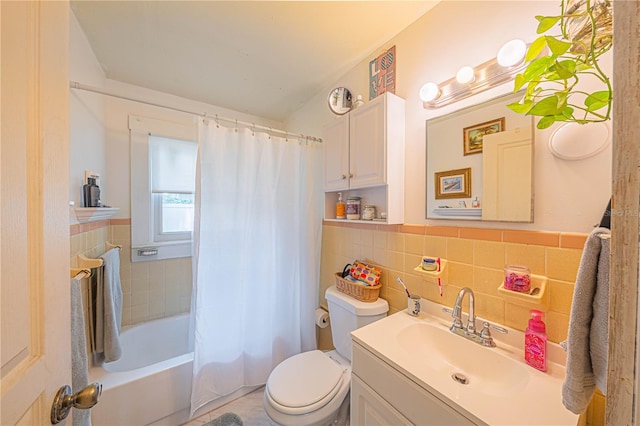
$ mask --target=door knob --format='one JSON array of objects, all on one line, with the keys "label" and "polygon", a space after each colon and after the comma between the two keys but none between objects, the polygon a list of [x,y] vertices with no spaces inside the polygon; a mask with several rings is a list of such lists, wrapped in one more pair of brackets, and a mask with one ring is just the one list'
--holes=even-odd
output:
[{"label": "door knob", "polygon": [[99,383],[92,383],[74,394],[72,394],[70,386],[66,385],[59,389],[54,399],[51,411],[51,423],[55,425],[67,417],[69,412],[72,407],[79,409],[89,409],[97,403],[102,390],[102,385]]}]

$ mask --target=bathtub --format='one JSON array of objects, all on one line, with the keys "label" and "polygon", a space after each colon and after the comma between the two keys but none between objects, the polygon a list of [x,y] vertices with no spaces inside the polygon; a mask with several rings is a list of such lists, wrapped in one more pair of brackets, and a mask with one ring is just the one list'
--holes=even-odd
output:
[{"label": "bathtub", "polygon": [[189,314],[176,316],[147,322],[124,328],[121,334],[122,357],[115,362],[105,363],[103,367],[93,367],[90,371],[90,381],[102,383],[103,388],[102,394],[97,405],[92,408],[91,418],[93,426],[163,424],[174,425],[186,422],[189,417],[193,353],[188,347]]}]

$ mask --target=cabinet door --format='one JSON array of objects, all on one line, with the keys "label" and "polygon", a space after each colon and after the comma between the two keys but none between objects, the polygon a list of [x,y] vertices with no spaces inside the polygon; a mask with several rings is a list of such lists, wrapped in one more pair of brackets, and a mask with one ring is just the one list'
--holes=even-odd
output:
[{"label": "cabinet door", "polygon": [[356,188],[369,187],[386,183],[386,128],[387,124],[385,118],[386,111],[385,96],[380,97],[361,107],[350,112],[350,156],[349,167],[351,175],[350,188]]},{"label": "cabinet door", "polygon": [[350,410],[350,424],[355,425],[380,426],[394,425],[398,426],[405,425],[413,425],[410,421],[403,416],[386,401],[377,394],[356,376],[352,376]]},{"label": "cabinet door", "polygon": [[332,191],[345,190],[349,188],[349,116],[343,116],[324,127],[323,132],[324,168],[324,187],[325,191]]}]

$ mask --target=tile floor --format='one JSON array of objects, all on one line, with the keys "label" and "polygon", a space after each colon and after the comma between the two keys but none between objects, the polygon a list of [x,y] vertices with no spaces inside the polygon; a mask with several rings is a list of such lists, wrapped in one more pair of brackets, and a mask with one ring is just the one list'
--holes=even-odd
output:
[{"label": "tile floor", "polygon": [[244,426],[276,426],[269,418],[265,412],[263,406],[263,387],[226,404],[220,407],[186,423],[184,426],[200,426],[220,416],[225,413],[230,412],[237,414],[242,420]]},{"label": "tile floor", "polygon": [[[197,418],[190,421],[182,426],[200,426],[210,421],[215,419],[225,413],[230,412],[237,414],[243,420],[243,426],[279,426],[271,421],[265,412],[263,406],[263,395],[264,387],[262,387],[246,395],[228,403]],[[336,426],[348,426],[350,423],[348,414],[344,425],[334,424]]]}]

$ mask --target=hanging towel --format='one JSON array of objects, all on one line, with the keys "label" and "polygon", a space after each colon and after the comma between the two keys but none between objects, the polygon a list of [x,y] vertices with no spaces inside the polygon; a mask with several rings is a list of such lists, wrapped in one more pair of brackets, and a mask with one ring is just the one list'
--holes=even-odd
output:
[{"label": "hanging towel", "polygon": [[[72,357],[72,392],[75,393],[82,389],[89,384],[87,349],[84,312],[83,306],[81,281],[74,278],[71,281],[71,339],[72,349],[71,353]],[[91,426],[90,410],[73,410],[73,426]]]},{"label": "hanging towel", "polygon": [[98,280],[96,299],[95,337],[96,339],[95,355],[94,360],[99,364],[103,362],[111,362],[120,358],[122,353],[119,337],[121,325],[122,307],[122,301],[123,295],[120,280],[120,266],[119,253],[117,249],[112,249],[104,253],[102,257],[104,264],[103,278]]},{"label": "hanging towel", "polygon": [[608,353],[608,317],[609,295],[610,239],[610,229],[600,227],[593,230],[586,241],[581,260],[574,289],[567,340],[563,345],[567,351],[566,375],[562,391],[564,406],[575,414],[579,414],[585,411],[597,386],[606,396],[606,388]]}]

